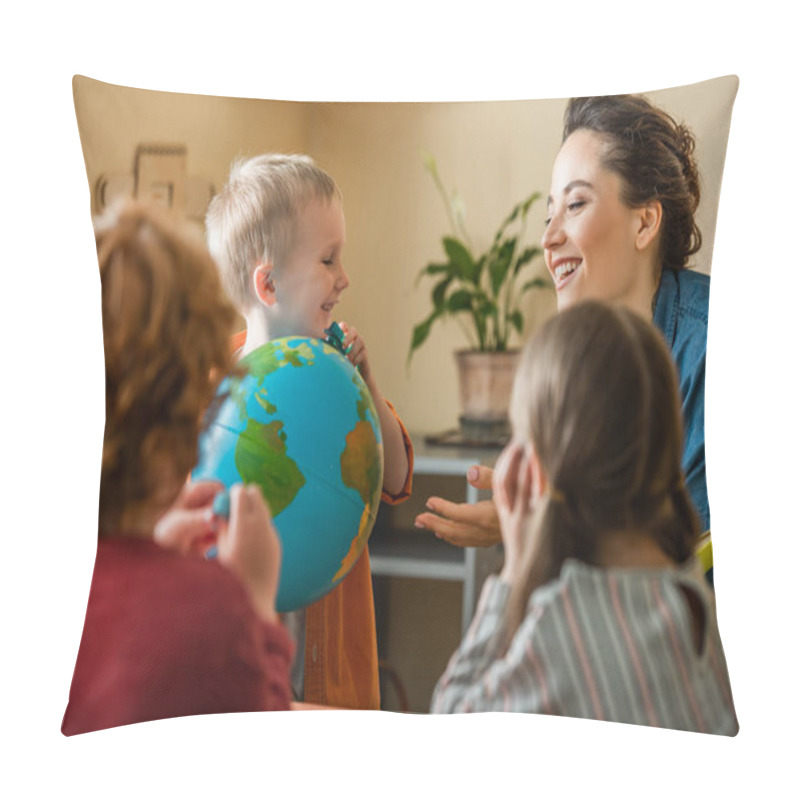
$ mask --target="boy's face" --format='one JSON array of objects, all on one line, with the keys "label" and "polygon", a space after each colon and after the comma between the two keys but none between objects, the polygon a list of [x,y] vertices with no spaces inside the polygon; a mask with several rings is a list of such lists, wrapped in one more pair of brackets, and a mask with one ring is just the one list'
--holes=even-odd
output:
[{"label": "boy's face", "polygon": [[324,338],[324,331],[334,320],[332,311],[350,282],[342,264],[342,253],[345,242],[345,223],[341,203],[336,199],[327,200],[312,199],[301,211],[296,222],[294,243],[284,264],[274,271],[275,296],[276,300],[270,332],[272,338],[297,335]]}]

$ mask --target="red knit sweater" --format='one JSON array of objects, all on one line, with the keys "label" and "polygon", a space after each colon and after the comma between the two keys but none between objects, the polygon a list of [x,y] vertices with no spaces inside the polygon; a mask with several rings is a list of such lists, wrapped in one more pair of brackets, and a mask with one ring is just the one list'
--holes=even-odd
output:
[{"label": "red knit sweater", "polygon": [[87,612],[62,731],[68,735],[144,721],[197,714],[289,709],[290,698],[289,668],[294,650],[289,635],[280,625],[265,623],[257,616],[241,584],[218,562],[178,555],[149,541],[114,538],[99,541]]}]

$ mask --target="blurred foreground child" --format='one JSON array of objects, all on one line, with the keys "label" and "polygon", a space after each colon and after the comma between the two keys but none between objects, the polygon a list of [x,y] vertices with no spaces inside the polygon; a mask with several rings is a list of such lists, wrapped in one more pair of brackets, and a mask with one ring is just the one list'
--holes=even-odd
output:
[{"label": "blurred foreground child", "polygon": [[436,687],[431,709],[436,712],[501,710],[534,712],[731,735],[739,731],[712,595],[693,554],[700,530],[681,467],[682,437],[681,409],[675,370],[662,338],[650,323],[630,311],[589,301],[565,310],[547,322],[525,349],[515,381],[511,410],[514,438],[502,454],[494,474],[494,492],[505,550],[505,563],[500,575],[488,578],[472,626]]},{"label": "blurred foreground child", "polygon": [[[186,476],[195,463],[202,418],[220,380],[230,370],[229,337],[236,315],[224,295],[213,263],[202,244],[185,237],[153,211],[130,203],[95,224],[101,281],[106,383],[106,419],[102,460],[98,547],[85,622],[62,731],[67,735],[161,718],[210,713],[289,709],[289,673],[293,647],[274,610],[281,549],[260,491],[255,487],[233,487],[229,523],[213,521],[210,503],[219,486],[212,483],[185,485]],[[200,555],[210,542],[216,542],[219,559],[208,561]]]}]

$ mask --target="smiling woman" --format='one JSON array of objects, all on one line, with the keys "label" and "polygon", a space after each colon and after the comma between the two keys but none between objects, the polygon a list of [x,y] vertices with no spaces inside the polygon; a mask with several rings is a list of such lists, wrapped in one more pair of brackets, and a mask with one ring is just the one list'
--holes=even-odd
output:
[{"label": "smiling woman", "polygon": [[[629,308],[660,328],[678,367],[685,434],[683,465],[688,488],[704,532],[710,528],[705,469],[704,398],[709,276],[687,269],[689,258],[699,250],[701,237],[695,218],[700,196],[694,137],[688,129],[641,96],[622,95],[571,99],[565,113],[562,145],[553,167],[547,221],[542,241],[547,266],[556,287],[558,311],[585,300],[600,300]],[[496,518],[481,507],[456,506],[433,497],[428,503],[433,512],[419,516],[417,523],[460,545],[467,534],[473,535],[478,518],[495,520],[482,536],[485,544],[500,541]],[[489,488],[489,479],[484,475],[479,488]]]},{"label": "smiling woman", "polygon": [[564,142],[553,169],[552,192],[548,200],[548,216],[543,242],[547,267],[555,284],[559,311],[585,298],[621,303],[649,317],[657,279],[656,262],[658,225],[661,220],[659,204],[652,202],[638,208],[631,208],[622,201],[622,178],[603,167],[601,158],[606,145],[596,133],[579,129]]},{"label": "smiling woman", "polygon": [[685,269],[689,257],[699,250],[702,238],[694,218],[700,197],[697,168],[694,158],[694,139],[689,130],[643,98],[625,96],[572,99],[565,114],[563,145],[554,163],[547,225],[543,239],[547,264],[559,293],[559,310],[582,298],[619,302],[652,318],[661,271]]},{"label": "smiling woman", "polygon": [[702,239],[694,217],[700,199],[699,178],[694,156],[695,142],[691,132],[644,98],[633,96],[573,98],[565,112],[564,142],[554,164],[547,225],[543,238],[546,263],[556,285],[559,311],[581,300],[597,299],[622,305],[651,320],[663,332],[679,370],[685,432],[683,466],[688,486],[704,532],[710,529],[705,467],[704,398],[709,286],[709,276],[686,270],[689,258],[699,250]]}]

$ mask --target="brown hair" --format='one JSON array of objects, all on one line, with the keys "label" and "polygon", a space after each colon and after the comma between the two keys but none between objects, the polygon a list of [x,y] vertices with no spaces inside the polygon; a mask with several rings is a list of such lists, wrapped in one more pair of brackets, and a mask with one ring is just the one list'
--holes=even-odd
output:
[{"label": "brown hair", "polygon": [[695,141],[691,131],[643,97],[632,94],[574,98],[569,101],[564,117],[563,140],[580,128],[600,134],[606,145],[602,157],[605,168],[617,174],[623,181],[623,202],[633,209],[653,200],[661,201],[663,216],[659,255],[662,269],[678,270],[686,268],[689,257],[701,249],[702,237],[694,218],[700,199],[699,175],[694,155]]},{"label": "brown hair", "polygon": [[531,591],[557,576],[568,557],[596,565],[599,543],[607,533],[630,531],[650,536],[665,554],[678,564],[691,557],[700,529],[683,480],[681,466],[683,439],[680,399],[676,372],[666,346],[656,328],[633,312],[590,300],[565,310],[548,321],[525,347],[515,381],[510,411],[516,435],[532,444],[551,489],[536,502],[509,602],[506,631],[512,636],[523,618]]},{"label": "brown hair", "polygon": [[213,397],[218,382],[231,367],[232,357],[228,342],[237,315],[221,288],[216,269],[199,236],[194,238],[156,211],[131,202],[116,208],[94,223],[101,284],[106,386],[106,416],[100,486],[100,535],[111,533],[131,514],[171,500],[197,459],[197,442],[203,414]]}]

